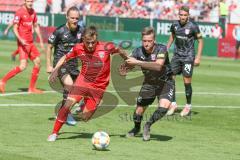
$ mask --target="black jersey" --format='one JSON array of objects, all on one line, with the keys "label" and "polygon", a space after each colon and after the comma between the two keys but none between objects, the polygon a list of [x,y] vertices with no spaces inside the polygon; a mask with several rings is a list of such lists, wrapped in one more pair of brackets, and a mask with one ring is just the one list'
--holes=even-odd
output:
[{"label": "black jersey", "polygon": [[[82,35],[84,28],[80,26],[79,25],[75,31],[70,31],[65,24],[57,28],[49,38],[48,41],[48,43],[53,45],[54,47],[54,55],[53,66],[55,66],[61,57],[68,53],[76,43],[78,43],[82,41]],[[76,58],[67,62],[66,66],[67,65],[74,70],[75,69],[78,67],[78,62],[77,58]]]},{"label": "black jersey", "polygon": [[141,68],[145,78],[144,77],[144,82],[151,83],[149,84],[156,83],[157,83],[162,80],[166,80],[170,78],[171,78],[172,74],[171,68],[169,60],[167,48],[165,45],[159,44],[155,44],[155,48],[153,52],[150,54],[146,53],[146,52],[143,46],[137,48],[133,51],[131,56],[141,61],[152,62],[156,61],[158,59],[165,59],[165,61],[164,65],[161,70],[162,71],[156,71],[143,68]]},{"label": "black jersey", "polygon": [[194,59],[195,55],[194,43],[197,38],[198,34],[200,34],[200,32],[199,28],[197,24],[191,21],[189,21],[184,25],[182,26],[178,20],[171,25],[170,32],[172,32],[174,36],[175,41],[174,50],[174,56],[179,57],[185,58]]}]

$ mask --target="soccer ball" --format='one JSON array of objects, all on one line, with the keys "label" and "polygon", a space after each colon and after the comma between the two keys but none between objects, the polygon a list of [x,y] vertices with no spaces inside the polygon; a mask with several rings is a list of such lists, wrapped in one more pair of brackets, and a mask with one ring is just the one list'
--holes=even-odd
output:
[{"label": "soccer ball", "polygon": [[92,145],[93,145],[95,149],[100,150],[104,150],[108,147],[110,142],[110,138],[108,134],[106,132],[102,131],[99,131],[95,133],[94,134],[92,138]]}]

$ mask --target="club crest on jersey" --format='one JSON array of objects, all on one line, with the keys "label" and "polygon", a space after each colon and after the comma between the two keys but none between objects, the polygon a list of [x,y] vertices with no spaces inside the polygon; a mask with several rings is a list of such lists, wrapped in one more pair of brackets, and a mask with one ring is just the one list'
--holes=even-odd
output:
[{"label": "club crest on jersey", "polygon": [[188,34],[190,33],[190,29],[185,29],[185,34],[189,35]]},{"label": "club crest on jersey", "polygon": [[151,60],[155,61],[156,59],[156,55],[155,54],[151,54]]},{"label": "club crest on jersey", "polygon": [[99,57],[102,59],[104,58],[105,53],[103,52],[98,52]]},{"label": "club crest on jersey", "polygon": [[81,39],[82,34],[80,33],[78,33],[77,36],[78,39]]}]

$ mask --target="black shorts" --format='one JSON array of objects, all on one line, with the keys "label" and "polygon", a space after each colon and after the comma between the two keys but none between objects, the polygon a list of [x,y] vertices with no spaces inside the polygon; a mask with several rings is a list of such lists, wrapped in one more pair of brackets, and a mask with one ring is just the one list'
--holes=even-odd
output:
[{"label": "black shorts", "polygon": [[173,80],[168,80],[164,82],[160,82],[158,85],[146,84],[148,83],[143,83],[142,87],[139,93],[139,95],[137,99],[137,105],[143,106],[147,106],[152,104],[157,96],[158,99],[169,99],[167,100],[172,101],[173,92],[174,88],[174,85]]},{"label": "black shorts", "polygon": [[240,47],[240,41],[236,41],[236,49],[238,50]]},{"label": "black shorts", "polygon": [[194,64],[194,61],[185,60],[177,58],[173,58],[171,62],[171,68],[174,76],[175,75],[181,74],[185,77],[192,77]]},{"label": "black shorts", "polygon": [[62,78],[66,75],[70,75],[73,81],[75,81],[79,74],[79,70],[77,69],[72,69],[72,68],[65,65],[61,67],[58,72],[58,77],[62,82]]}]

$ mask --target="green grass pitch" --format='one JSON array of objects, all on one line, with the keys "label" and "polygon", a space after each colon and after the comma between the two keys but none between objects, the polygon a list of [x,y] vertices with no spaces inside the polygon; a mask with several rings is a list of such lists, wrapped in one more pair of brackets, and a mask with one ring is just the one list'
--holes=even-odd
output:
[{"label": "green grass pitch", "polygon": [[[46,140],[52,129],[54,120],[54,106],[61,98],[61,94],[53,92],[48,92],[41,95],[29,94],[19,94],[28,87],[32,65],[31,62],[26,70],[9,81],[6,87],[6,95],[0,95],[0,160],[78,160],[82,159],[87,160],[157,160],[240,160],[240,104],[240,61],[236,61],[231,59],[224,59],[203,57],[200,67],[195,68],[193,79],[193,113],[191,118],[180,118],[177,113],[175,116],[165,117],[160,121],[153,125],[151,132],[151,141],[143,143],[141,135],[133,138],[125,138],[124,136],[129,129],[133,127],[132,114],[134,108],[133,104],[129,105],[117,95],[113,83],[109,85],[108,90],[117,97],[118,105],[115,109],[101,117],[94,119],[86,123],[80,122],[75,127],[65,126],[61,129],[61,134],[56,142],[52,143],[47,142]],[[6,41],[0,41],[0,77],[2,77],[5,73],[18,64],[18,61],[14,62],[10,61],[10,53],[16,49],[16,42]],[[99,130],[103,130],[109,133],[111,140],[110,145],[107,151],[98,151],[94,150],[91,144],[91,138],[94,132]],[[47,81],[47,74],[45,71],[45,57],[42,53],[42,68],[38,82],[38,87],[47,91],[51,91]],[[177,103],[182,107],[185,103],[183,82],[182,77],[177,76]],[[144,122],[154,110],[155,107],[150,107],[145,115]],[[113,65],[111,69],[116,70],[117,66]],[[124,86],[123,81],[119,80],[119,84]],[[131,102],[135,102],[132,98]]]}]

